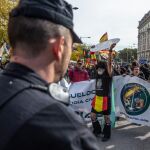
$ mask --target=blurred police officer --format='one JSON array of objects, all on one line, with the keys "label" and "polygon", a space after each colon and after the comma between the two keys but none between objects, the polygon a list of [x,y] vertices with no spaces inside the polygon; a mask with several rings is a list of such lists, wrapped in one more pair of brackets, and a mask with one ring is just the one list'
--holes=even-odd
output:
[{"label": "blurred police officer", "polygon": [[81,119],[70,109],[65,105],[69,105],[69,95],[66,89],[57,84],[58,81],[62,79],[67,69],[71,54],[72,44],[74,42],[81,42],[77,35],[73,32],[73,21],[72,6],[62,0],[21,0],[16,8],[11,11],[10,14],[8,26],[8,30],[9,40],[13,51],[11,61],[6,68],[0,75],[0,144],[0,149],[22,150],[35,150],[62,149],[69,150],[73,149],[76,150],[80,149],[91,150],[95,150],[99,149],[96,140],[91,133],[85,126]]}]

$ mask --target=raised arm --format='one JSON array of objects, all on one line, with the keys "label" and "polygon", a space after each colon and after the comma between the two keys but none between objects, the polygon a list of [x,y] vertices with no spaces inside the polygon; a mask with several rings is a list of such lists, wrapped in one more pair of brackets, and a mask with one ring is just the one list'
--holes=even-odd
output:
[{"label": "raised arm", "polygon": [[109,52],[108,63],[107,62],[108,71],[110,78],[112,75],[112,52],[113,48],[117,45],[114,43],[110,46]]}]

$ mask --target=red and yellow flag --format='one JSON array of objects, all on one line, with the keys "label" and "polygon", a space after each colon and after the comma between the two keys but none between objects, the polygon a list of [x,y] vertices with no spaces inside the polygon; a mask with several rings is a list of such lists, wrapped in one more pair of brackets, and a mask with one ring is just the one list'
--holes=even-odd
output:
[{"label": "red and yellow flag", "polygon": [[106,111],[108,108],[108,97],[96,96],[95,96],[93,100],[91,106],[92,104],[93,109],[98,112]]},{"label": "red and yellow flag", "polygon": [[104,42],[108,40],[108,36],[107,32],[103,34],[99,41],[100,43]]},{"label": "red and yellow flag", "polygon": [[96,61],[96,57],[95,52],[90,52],[91,57],[91,61],[92,60]]}]

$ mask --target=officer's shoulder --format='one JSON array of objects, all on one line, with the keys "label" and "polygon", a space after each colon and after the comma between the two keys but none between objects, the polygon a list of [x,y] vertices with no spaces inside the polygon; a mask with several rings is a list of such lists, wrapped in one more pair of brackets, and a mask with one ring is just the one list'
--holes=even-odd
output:
[{"label": "officer's shoulder", "polygon": [[[26,91],[19,95],[18,99],[20,99],[20,98],[24,100],[33,101],[37,101],[37,103],[42,103],[47,102],[48,104],[47,106],[36,114],[37,116],[37,117],[43,114],[45,114],[48,116],[56,118],[57,116],[60,120],[60,122],[63,118],[66,121],[70,122],[70,124],[80,125],[84,123],[83,122],[82,118],[75,113],[73,109],[69,106],[67,106],[63,103],[59,101],[58,101],[52,97],[51,97],[47,94],[43,92],[37,91],[36,90],[31,92],[31,91],[26,90],[28,91]],[[43,116],[43,117],[43,118],[40,119],[44,120],[44,115]],[[54,114],[53,115],[53,116],[50,115]],[[32,105],[32,102],[31,103]]]},{"label": "officer's shoulder", "polygon": [[[75,113],[73,109],[69,106],[67,106],[60,102],[55,100],[54,98],[53,101],[54,101],[53,104],[47,107],[39,113],[47,112],[48,115],[51,116],[51,114],[54,114],[56,121],[58,119],[60,122],[63,121],[70,123],[71,125],[75,127],[80,125],[84,125],[83,119],[78,115]],[[59,118],[56,119],[56,117],[57,117]]]}]

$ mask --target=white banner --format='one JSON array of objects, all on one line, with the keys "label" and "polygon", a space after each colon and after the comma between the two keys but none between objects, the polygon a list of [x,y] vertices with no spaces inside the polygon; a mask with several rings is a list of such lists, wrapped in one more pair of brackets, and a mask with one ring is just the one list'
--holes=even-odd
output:
[{"label": "white banner", "polygon": [[95,80],[89,80],[91,81],[87,81],[77,82],[72,84],[69,89],[70,97],[70,104],[72,108],[76,111],[82,111],[87,112],[87,113],[91,111],[91,102],[95,95]]},{"label": "white banner", "polygon": [[110,46],[114,43],[118,44],[117,43],[121,40],[119,38],[115,38],[113,39],[112,39],[105,41],[101,43],[99,43],[91,47],[90,50],[92,52],[96,52],[101,50],[110,49]]},{"label": "white banner", "polygon": [[[96,81],[95,80],[91,80],[89,81],[85,81],[77,82],[72,84],[69,89],[70,99],[70,105],[74,110],[78,112],[82,112],[82,114],[81,114],[85,121],[90,121],[91,103],[95,95],[95,85]],[[115,125],[115,115],[114,102],[113,91],[112,93],[112,102],[111,115],[110,115],[112,127],[116,126]],[[99,115],[99,118],[98,118],[102,125],[104,123],[102,115]]]},{"label": "white banner", "polygon": [[115,102],[116,106],[117,116],[124,116],[131,122],[144,125],[150,126],[150,83],[139,78],[134,76],[135,77],[128,76],[122,77],[124,76],[116,76],[112,79],[114,79],[114,86]]}]

